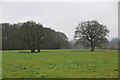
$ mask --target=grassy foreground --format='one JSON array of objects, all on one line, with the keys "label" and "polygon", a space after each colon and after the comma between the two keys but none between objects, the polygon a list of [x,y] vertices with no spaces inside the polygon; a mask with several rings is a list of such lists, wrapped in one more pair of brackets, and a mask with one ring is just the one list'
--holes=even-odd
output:
[{"label": "grassy foreground", "polygon": [[102,51],[98,50],[94,52],[90,52],[89,50],[74,50],[70,49],[72,50],[43,50],[39,53],[35,53],[31,54],[27,53],[23,53],[24,51],[13,50],[9,51],[4,51],[2,52],[3,64],[2,63],[3,67],[2,70],[3,70],[2,77],[5,78],[117,78],[118,76],[118,55],[117,51]]}]

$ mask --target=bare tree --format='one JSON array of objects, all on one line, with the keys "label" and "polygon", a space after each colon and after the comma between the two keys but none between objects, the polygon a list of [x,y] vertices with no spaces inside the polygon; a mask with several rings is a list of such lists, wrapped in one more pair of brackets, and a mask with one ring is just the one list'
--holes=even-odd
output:
[{"label": "bare tree", "polygon": [[107,38],[106,37],[109,32],[109,31],[106,27],[106,26],[100,24],[96,21],[95,20],[91,21],[88,21],[82,22],[79,24],[78,25],[75,32],[75,37],[74,35],[75,39],[78,39],[80,43],[84,43],[82,44],[90,46],[92,52],[93,51],[95,50],[95,47],[99,46],[103,43],[107,41]]}]

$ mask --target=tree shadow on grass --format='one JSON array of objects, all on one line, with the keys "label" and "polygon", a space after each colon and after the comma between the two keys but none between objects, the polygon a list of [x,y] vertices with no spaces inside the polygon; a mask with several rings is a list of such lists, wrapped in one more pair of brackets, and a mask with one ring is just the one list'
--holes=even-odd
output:
[{"label": "tree shadow on grass", "polygon": [[35,52],[33,53],[29,51],[18,51],[18,53],[27,53],[30,54],[39,53],[41,52]]}]

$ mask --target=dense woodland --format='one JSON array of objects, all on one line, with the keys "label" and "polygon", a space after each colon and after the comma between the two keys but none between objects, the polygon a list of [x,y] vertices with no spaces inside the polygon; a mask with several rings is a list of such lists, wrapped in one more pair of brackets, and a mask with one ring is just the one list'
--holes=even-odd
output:
[{"label": "dense woodland", "polygon": [[60,32],[56,32],[56,31],[49,28],[43,27],[43,25],[35,22],[33,21],[28,21],[26,22],[14,24],[6,23],[2,23],[2,49],[4,50],[8,49],[6,50],[19,49],[56,49],[67,48],[68,44],[68,39],[66,35],[64,33]]},{"label": "dense woodland", "polygon": [[[75,45],[76,40],[70,41],[69,42],[67,37],[64,33],[60,32],[57,32],[54,30],[50,28],[46,28],[46,27],[39,23],[37,23],[33,21],[28,21],[26,22],[13,24],[7,23],[1,23],[2,25],[2,49],[5,50],[17,50],[26,49],[30,49],[34,52],[35,49],[37,49],[39,53],[40,51],[40,49],[69,49],[67,48],[72,49],[88,49],[91,47],[85,46],[83,44]],[[97,47],[95,48],[104,49],[118,49],[118,43],[120,40],[117,38],[113,38],[112,40],[107,42],[103,44],[101,45],[103,46]]]}]

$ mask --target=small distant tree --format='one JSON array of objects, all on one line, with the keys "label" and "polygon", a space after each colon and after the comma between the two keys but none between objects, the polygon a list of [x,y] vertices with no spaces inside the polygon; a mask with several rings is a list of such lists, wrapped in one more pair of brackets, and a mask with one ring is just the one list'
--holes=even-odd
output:
[{"label": "small distant tree", "polygon": [[120,38],[116,37],[115,37],[110,40],[112,41],[109,41],[108,48],[111,49],[118,49],[120,40]]},{"label": "small distant tree", "polygon": [[95,47],[99,46],[103,43],[107,41],[108,41],[106,37],[109,32],[110,31],[106,28],[107,27],[103,25],[98,23],[98,22],[94,20],[92,21],[88,21],[82,22],[79,24],[78,25],[75,32],[75,37],[74,35],[75,39],[76,39],[80,40],[76,42],[79,43],[77,42],[84,44],[85,46],[88,45],[91,49],[91,51],[94,51],[95,49]]}]

